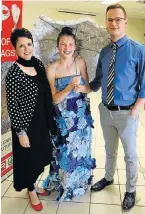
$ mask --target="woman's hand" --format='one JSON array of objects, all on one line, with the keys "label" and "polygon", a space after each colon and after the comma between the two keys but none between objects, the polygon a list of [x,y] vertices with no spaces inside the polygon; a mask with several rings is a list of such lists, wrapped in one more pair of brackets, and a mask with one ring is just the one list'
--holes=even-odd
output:
[{"label": "woman's hand", "polygon": [[77,85],[74,89],[75,93],[89,93],[90,91],[90,90],[89,86],[83,85]]},{"label": "woman's hand", "polygon": [[73,78],[71,84],[73,87],[74,88],[77,86],[79,86],[81,81],[81,76],[76,76],[74,77]]},{"label": "woman's hand", "polygon": [[74,89],[74,92],[77,93],[83,93],[84,89],[84,86],[82,85],[76,85]]},{"label": "woman's hand", "polygon": [[19,136],[19,142],[21,146],[25,148],[29,148],[30,146],[30,144],[29,139],[27,135],[23,135]]}]

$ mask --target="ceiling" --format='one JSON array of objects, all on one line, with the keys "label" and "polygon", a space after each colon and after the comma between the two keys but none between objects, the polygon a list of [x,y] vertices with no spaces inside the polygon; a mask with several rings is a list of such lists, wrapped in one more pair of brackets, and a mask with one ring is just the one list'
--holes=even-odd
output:
[{"label": "ceiling", "polygon": [[[97,18],[98,15],[104,15],[105,13],[105,11],[108,5],[102,4],[101,2],[103,1],[93,0],[80,0],[78,1],[74,0],[70,0],[70,2],[66,1],[57,0],[56,2],[55,0],[51,1],[47,0],[47,4],[49,7],[49,9],[55,9],[59,10],[61,9],[66,10],[70,10],[84,12],[95,13]],[[128,17],[141,19],[145,19],[145,1],[140,2],[142,3],[138,3],[135,1],[127,1],[121,0],[123,1],[118,1],[121,5],[125,7],[126,11],[127,11]],[[39,3],[39,1],[35,1],[35,3],[36,5],[36,2]],[[42,1],[41,2],[42,4]],[[117,4],[117,1],[116,2]],[[46,5],[46,2],[45,3]]]}]

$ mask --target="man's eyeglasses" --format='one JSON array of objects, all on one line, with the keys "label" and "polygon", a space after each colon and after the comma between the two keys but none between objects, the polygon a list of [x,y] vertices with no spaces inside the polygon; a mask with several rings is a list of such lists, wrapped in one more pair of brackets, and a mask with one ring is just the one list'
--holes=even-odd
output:
[{"label": "man's eyeglasses", "polygon": [[110,23],[112,23],[114,20],[116,24],[118,24],[123,20],[125,20],[125,18],[122,18],[118,17],[113,19],[111,18],[105,19]]}]

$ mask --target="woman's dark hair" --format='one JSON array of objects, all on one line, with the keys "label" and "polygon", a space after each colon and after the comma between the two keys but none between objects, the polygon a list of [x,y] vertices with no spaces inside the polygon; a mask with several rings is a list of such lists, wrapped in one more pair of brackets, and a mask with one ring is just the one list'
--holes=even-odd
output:
[{"label": "woman's dark hair", "polygon": [[32,44],[33,42],[33,40],[31,32],[27,29],[23,28],[17,28],[15,29],[14,29],[10,37],[10,40],[12,44],[14,47],[15,49],[16,47],[17,42],[19,38],[20,37],[25,37],[32,40]]},{"label": "woman's dark hair", "polygon": [[106,14],[107,16],[107,12],[112,9],[118,9],[118,8],[122,10],[124,14],[125,18],[124,16],[125,20],[127,18],[127,14],[125,9],[122,5],[118,4],[114,4],[109,6],[108,6],[106,10]]},{"label": "woman's dark hair", "polygon": [[62,29],[57,38],[57,47],[59,44],[60,38],[63,36],[71,36],[74,40],[76,45],[76,37],[73,33],[73,29],[69,27],[66,27],[62,28]]}]

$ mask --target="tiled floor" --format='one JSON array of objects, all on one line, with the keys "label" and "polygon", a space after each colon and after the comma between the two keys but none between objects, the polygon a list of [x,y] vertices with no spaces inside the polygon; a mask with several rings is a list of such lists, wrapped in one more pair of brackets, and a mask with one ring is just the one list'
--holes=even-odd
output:
[{"label": "tiled floor", "polygon": [[[84,196],[79,198],[74,198],[72,202],[67,202],[59,203],[55,201],[56,197],[56,193],[51,194],[49,197],[40,197],[43,204],[44,208],[40,213],[45,214],[75,214],[113,214],[111,213],[119,214],[123,214],[121,209],[121,205],[125,189],[125,173],[124,154],[123,149],[120,142],[118,158],[118,165],[117,170],[115,174],[115,181],[113,185],[100,192],[96,193],[92,193],[88,190]],[[145,110],[141,110],[140,115],[139,127],[137,139],[138,163],[138,172],[137,195],[137,204],[134,209],[133,209],[128,213],[133,214],[145,214],[145,150]],[[26,189],[19,193],[14,191],[13,184],[13,179],[10,175],[2,184],[2,214],[31,214],[36,213],[31,209],[26,191]],[[95,158],[96,156],[97,163],[97,167],[94,171],[94,182],[98,180],[103,177],[104,173],[105,154],[104,147],[104,143],[101,129],[99,119],[99,115],[97,107],[100,101],[100,93],[90,93],[91,100],[92,114],[95,119],[95,128],[93,131],[93,138],[92,153]],[[48,173],[48,166],[45,171],[38,179],[38,184],[41,186],[42,181]]]}]

